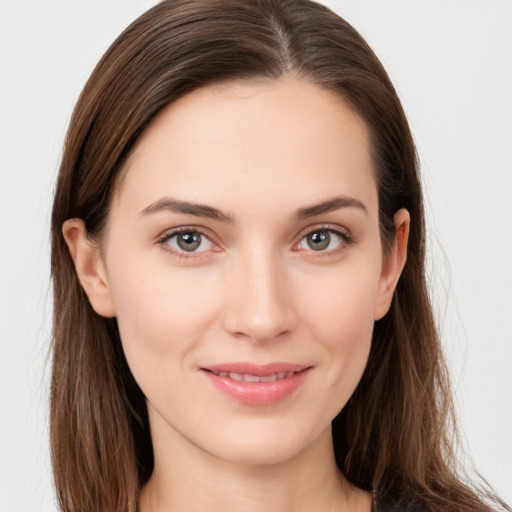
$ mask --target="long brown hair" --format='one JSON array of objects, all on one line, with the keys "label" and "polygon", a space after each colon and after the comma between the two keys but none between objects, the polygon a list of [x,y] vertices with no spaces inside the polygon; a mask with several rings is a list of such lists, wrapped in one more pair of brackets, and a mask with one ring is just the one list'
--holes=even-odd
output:
[{"label": "long brown hair", "polygon": [[492,495],[473,491],[458,478],[452,446],[455,425],[449,383],[427,291],[424,266],[425,254],[424,212],[414,144],[403,109],[385,70],[364,40],[349,24],[325,7],[307,0],[167,0],[152,8],[127,28],[106,52],[89,79],[74,110],[66,140],[52,214],[52,273],[54,290],[53,365],[51,392],[51,452],[58,498],[64,512],[136,512],[139,489],[148,480],[154,465],[145,399],[126,364],[115,319],[102,318],[94,312],[78,280],[61,231],[64,220],[76,217],[84,220],[89,237],[100,240],[108,215],[111,196],[126,160],[142,132],[162,108],[196,88],[233,80],[278,79],[288,73],[339,94],[365,121],[370,132],[375,174],[379,192],[380,226],[384,249],[394,240],[394,212],[405,207],[412,217],[408,259],[389,313],[375,325],[370,358],[361,381],[349,402],[332,423],[335,454],[340,471],[355,485],[375,493],[378,510],[406,503],[410,510],[490,511],[483,499]]}]

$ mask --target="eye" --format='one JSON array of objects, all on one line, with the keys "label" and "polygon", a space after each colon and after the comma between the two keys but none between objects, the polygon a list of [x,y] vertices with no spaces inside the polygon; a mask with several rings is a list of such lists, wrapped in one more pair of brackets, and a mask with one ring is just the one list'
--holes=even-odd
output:
[{"label": "eye", "polygon": [[186,253],[200,253],[208,251],[215,247],[213,243],[205,234],[193,229],[186,229],[178,231],[174,231],[170,233],[166,233],[158,242],[171,252],[177,253],[181,256],[186,256]]},{"label": "eye", "polygon": [[321,228],[311,231],[304,236],[296,247],[299,250],[311,250],[317,252],[326,252],[335,251],[349,242],[347,235],[332,229]]}]

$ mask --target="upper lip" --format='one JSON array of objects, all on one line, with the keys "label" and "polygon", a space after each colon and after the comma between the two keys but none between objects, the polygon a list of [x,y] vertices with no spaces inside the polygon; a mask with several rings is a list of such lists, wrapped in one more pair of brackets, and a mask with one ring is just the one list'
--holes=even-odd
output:
[{"label": "upper lip", "polygon": [[204,366],[201,369],[217,373],[223,372],[232,373],[252,375],[262,377],[280,373],[296,373],[304,370],[310,367],[310,365],[282,362],[275,362],[261,365],[248,362],[235,362],[231,363],[226,363]]}]

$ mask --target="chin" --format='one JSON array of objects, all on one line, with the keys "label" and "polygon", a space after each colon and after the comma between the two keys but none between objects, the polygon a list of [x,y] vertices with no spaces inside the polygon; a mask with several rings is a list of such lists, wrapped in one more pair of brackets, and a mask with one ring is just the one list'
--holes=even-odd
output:
[{"label": "chin", "polygon": [[260,443],[249,446],[233,446],[232,444],[225,450],[221,451],[217,449],[212,455],[219,459],[223,460],[229,463],[244,466],[266,466],[282,464],[294,459],[302,450],[298,447],[287,447],[271,445],[266,445],[262,447]]},{"label": "chin", "polygon": [[318,432],[313,430],[288,428],[265,428],[258,426],[249,427],[244,431],[239,429],[235,432],[227,434],[225,438],[211,443],[212,449],[208,450],[211,455],[230,463],[251,466],[262,466],[280,464],[291,461],[305,453],[314,445],[325,444],[332,450],[331,446],[332,440],[330,425],[322,431]]}]

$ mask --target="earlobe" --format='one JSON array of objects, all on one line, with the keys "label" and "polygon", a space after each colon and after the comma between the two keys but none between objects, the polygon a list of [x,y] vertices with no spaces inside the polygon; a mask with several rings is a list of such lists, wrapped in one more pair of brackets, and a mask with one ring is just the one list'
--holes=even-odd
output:
[{"label": "earlobe", "polygon": [[94,310],[100,315],[106,317],[115,317],[115,310],[106,275],[104,263],[100,253],[99,246],[88,238],[85,225],[82,219],[74,218],[65,221],[62,228],[62,232],[74,264],[77,275],[82,286],[87,295]]},{"label": "earlobe", "polygon": [[399,209],[394,216],[395,230],[395,239],[391,250],[384,260],[379,284],[378,295],[375,306],[374,320],[380,320],[389,310],[395,289],[407,259],[407,248],[410,225],[410,217],[409,212],[405,209]]}]

